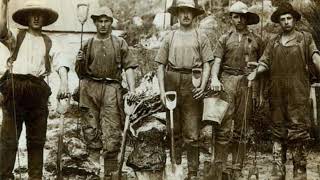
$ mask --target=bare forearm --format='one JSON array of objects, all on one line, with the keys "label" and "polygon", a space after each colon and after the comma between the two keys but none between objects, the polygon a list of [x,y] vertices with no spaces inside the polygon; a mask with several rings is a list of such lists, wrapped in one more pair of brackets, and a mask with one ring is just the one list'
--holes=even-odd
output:
[{"label": "bare forearm", "polygon": [[60,67],[58,71],[58,72],[60,78],[60,82],[62,86],[68,86],[68,71],[66,67]]},{"label": "bare forearm", "polygon": [[0,7],[0,38],[3,38],[8,33],[7,24],[7,6],[8,0],[1,0]]},{"label": "bare forearm", "polygon": [[203,70],[202,77],[201,88],[203,88],[203,90],[206,86],[210,75],[210,64],[207,62],[203,64]]},{"label": "bare forearm", "polygon": [[159,84],[160,92],[165,92],[164,80],[165,72],[165,66],[161,64],[160,64],[157,71],[157,75]]},{"label": "bare forearm", "polygon": [[134,69],[130,68],[129,67],[126,71],[126,75],[127,81],[129,87],[129,91],[132,92],[136,91],[135,90],[135,74]]},{"label": "bare forearm", "polygon": [[211,70],[211,78],[214,79],[218,79],[218,75],[220,70],[221,63],[221,59],[219,58],[215,58],[215,60]]}]

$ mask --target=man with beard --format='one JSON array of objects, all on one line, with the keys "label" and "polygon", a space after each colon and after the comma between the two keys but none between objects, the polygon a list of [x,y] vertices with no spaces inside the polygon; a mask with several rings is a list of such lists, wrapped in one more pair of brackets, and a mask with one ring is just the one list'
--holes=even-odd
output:
[{"label": "man with beard", "polygon": [[90,158],[100,166],[100,151],[102,148],[104,160],[104,180],[116,179],[116,172],[119,164],[118,159],[118,155],[120,151],[122,135],[122,127],[124,119],[122,93],[123,89],[121,85],[122,80],[121,75],[123,68],[125,72],[129,89],[128,98],[132,99],[135,89],[135,77],[134,70],[138,65],[136,61],[130,56],[128,46],[124,39],[111,35],[112,29],[113,15],[111,10],[107,7],[99,7],[91,16],[97,30],[96,35],[87,42],[82,50],[80,50],[77,56],[76,71],[81,80],[80,89],[80,102],[83,134],[89,151]]},{"label": "man with beard", "polygon": [[21,25],[28,27],[27,30],[21,30],[16,33],[7,29],[7,14],[8,0],[1,0],[0,5],[0,41],[10,50],[11,55],[7,63],[9,69],[1,79],[1,85],[0,90],[4,97],[4,101],[2,106],[3,118],[0,140],[0,179],[14,179],[12,172],[15,162],[19,138],[22,128],[23,123],[25,123],[28,155],[28,169],[29,179],[38,180],[42,180],[43,164],[43,150],[46,138],[48,111],[48,99],[51,93],[50,87],[43,79],[51,73],[51,66],[53,64],[60,77],[60,86],[58,94],[58,98],[64,98],[68,96],[68,78],[67,73],[70,65],[62,55],[60,48],[56,41],[51,40],[48,36],[42,33],[42,27],[52,24],[58,19],[58,13],[39,1],[34,0],[25,2],[23,8],[17,10],[12,17],[14,21]]},{"label": "man with beard", "polygon": [[[231,149],[232,153],[232,170],[233,178],[236,179],[240,177],[246,152],[245,151],[246,142],[242,141],[245,139],[248,121],[252,113],[252,93],[249,94],[248,82],[245,76],[252,71],[251,66],[256,64],[263,50],[261,39],[255,34],[248,29],[248,25],[257,24],[259,21],[259,15],[249,12],[247,5],[239,1],[231,6],[229,10],[234,29],[221,36],[218,44],[215,49],[215,55],[216,57],[211,72],[212,77],[211,88],[215,91],[225,91],[227,95],[225,99],[229,104],[226,114],[216,132],[215,157],[215,173],[216,179],[222,179],[222,171],[225,171],[228,153],[227,152],[228,146],[231,140],[232,145]],[[234,125],[234,133],[232,128]],[[220,68],[222,72],[220,73]]]},{"label": "man with beard", "polygon": [[[161,99],[164,105],[166,104],[165,91],[177,91],[177,106],[174,111],[174,131],[176,159],[177,164],[181,165],[182,148],[187,149],[188,171],[188,179],[198,179],[199,159],[199,137],[200,125],[202,117],[202,109],[203,103],[199,98],[203,95],[210,73],[210,68],[209,61],[214,59],[210,43],[206,35],[202,33],[193,26],[193,20],[204,11],[196,6],[193,0],[178,0],[175,6],[171,6],[167,11],[178,18],[180,27],[178,30],[172,31],[166,36],[159,50],[155,60],[158,64],[158,75]],[[192,68],[202,68],[202,79],[199,87],[193,87],[192,80]]]},{"label": "man with beard", "polygon": [[310,127],[309,105],[310,87],[309,79],[311,74],[310,68],[315,67],[319,74],[320,66],[320,56],[311,34],[304,32],[295,30],[296,23],[301,19],[301,15],[288,3],[283,3],[278,8],[271,16],[272,21],[280,24],[282,31],[274,38],[270,40],[265,50],[263,55],[260,59],[258,69],[248,76],[249,81],[255,79],[256,75],[266,71],[270,71],[271,87],[270,109],[271,111],[271,128],[273,136],[273,167],[270,179],[285,179],[286,171],[285,165],[286,159],[286,152],[287,148],[292,151],[293,167],[293,179],[307,179],[306,168],[307,163],[306,154],[306,144],[310,138],[308,131]]}]

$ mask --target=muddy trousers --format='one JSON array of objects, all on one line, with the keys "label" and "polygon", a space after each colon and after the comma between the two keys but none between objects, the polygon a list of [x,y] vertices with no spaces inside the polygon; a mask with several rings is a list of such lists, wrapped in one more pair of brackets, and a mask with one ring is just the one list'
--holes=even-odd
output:
[{"label": "muddy trousers", "polygon": [[17,148],[18,146],[17,139],[19,139],[22,130],[22,126],[23,122],[25,122],[27,138],[28,164],[28,169],[29,179],[36,180],[42,178],[43,158],[43,149],[45,144],[47,123],[48,110],[46,109],[42,111],[41,110],[37,110],[25,112],[18,111],[16,124],[13,118],[13,114],[5,108],[3,108],[3,122],[1,130],[0,147],[0,179],[9,179],[14,177],[12,173],[16,159]]},{"label": "muddy trousers", "polygon": [[215,180],[221,180],[225,179],[226,174],[222,173],[226,171],[226,165],[228,154],[228,145],[224,144],[216,143],[214,149],[214,158],[215,156],[213,167],[211,168],[211,172],[209,172],[213,175],[210,178],[210,179]]}]

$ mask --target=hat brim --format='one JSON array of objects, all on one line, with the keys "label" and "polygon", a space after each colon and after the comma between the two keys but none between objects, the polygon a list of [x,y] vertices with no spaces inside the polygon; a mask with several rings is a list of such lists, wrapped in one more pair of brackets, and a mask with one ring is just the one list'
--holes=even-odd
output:
[{"label": "hat brim", "polygon": [[232,13],[241,14],[245,15],[247,23],[247,25],[251,25],[258,24],[260,22],[260,18],[257,14],[249,12],[244,12],[246,13],[240,12],[242,13],[238,12],[230,12],[230,16]]},{"label": "hat brim", "polygon": [[258,23],[260,22],[260,18],[257,14],[249,12],[246,13],[247,19],[247,25],[259,24]]},{"label": "hat brim", "polygon": [[42,14],[44,18],[43,19],[43,26],[47,26],[54,23],[58,18],[58,16],[59,16],[57,12],[49,8],[41,8],[35,7],[37,8],[25,8],[17,10],[12,16],[13,20],[17,23],[24,26],[28,26],[29,25],[28,20],[28,16],[33,13],[36,12],[40,12],[40,14]]},{"label": "hat brim", "polygon": [[295,10],[293,9],[280,9],[278,8],[271,16],[271,21],[275,23],[279,23],[279,19],[281,15],[288,14],[292,14],[292,15],[298,22],[301,18],[301,14]]},{"label": "hat brim", "polygon": [[113,20],[111,21],[114,21],[114,18],[109,16],[105,14],[98,15],[94,14],[96,15],[92,15],[90,16],[93,21],[94,21],[100,17],[104,16]]},{"label": "hat brim", "polygon": [[192,11],[195,16],[198,16],[205,13],[205,11],[203,9],[191,7],[189,6],[178,6],[180,7],[175,6],[171,6],[167,11],[171,14],[175,16],[177,16],[178,12],[179,9],[182,8],[188,8]]}]

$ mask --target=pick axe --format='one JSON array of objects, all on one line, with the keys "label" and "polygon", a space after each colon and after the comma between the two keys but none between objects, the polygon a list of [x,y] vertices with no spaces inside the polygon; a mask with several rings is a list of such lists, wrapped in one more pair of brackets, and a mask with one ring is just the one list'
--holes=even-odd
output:
[{"label": "pick axe", "polygon": [[125,96],[124,106],[124,110],[126,115],[125,120],[124,128],[123,132],[123,136],[121,146],[120,157],[120,161],[118,173],[118,179],[121,180],[122,175],[122,171],[124,160],[126,147],[127,137],[127,133],[129,128],[130,122],[130,115],[132,115],[135,110],[136,104],[131,102],[128,102],[128,98],[126,97]]}]

